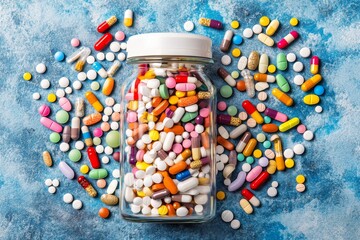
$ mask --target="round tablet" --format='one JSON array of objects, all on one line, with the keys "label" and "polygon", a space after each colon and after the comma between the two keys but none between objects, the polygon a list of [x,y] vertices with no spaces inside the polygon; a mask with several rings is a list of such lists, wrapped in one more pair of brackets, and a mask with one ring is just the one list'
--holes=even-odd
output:
[{"label": "round tablet", "polygon": [[237,156],[237,160],[240,161],[244,161],[245,160],[245,156],[241,153],[240,152]]},{"label": "round tablet", "polygon": [[232,51],[232,56],[236,58],[240,56],[241,54],[241,50],[238,48],[234,48]]},{"label": "round tablet", "polygon": [[296,190],[299,192],[303,192],[307,189],[306,188],[304,184],[297,184],[296,186]]},{"label": "round tablet", "polygon": [[58,187],[60,185],[60,181],[58,179],[54,179],[52,180],[52,184],[54,187]]},{"label": "round tablet", "polygon": [[304,175],[300,174],[296,176],[296,182],[299,184],[303,184],[304,183],[306,179]]},{"label": "round tablet", "polygon": [[267,195],[270,197],[275,197],[277,194],[277,189],[273,187],[269,187],[267,191]]},{"label": "round tablet", "polygon": [[47,79],[43,79],[42,81],[41,79],[40,85],[42,89],[48,89],[50,86],[51,85],[49,80]]},{"label": "round tablet", "polygon": [[[266,101],[268,96],[266,92],[262,91],[258,93],[258,99],[261,101]],[[262,110],[265,111],[265,110],[266,109]]]},{"label": "round tablet", "polygon": [[55,117],[57,122],[61,124],[64,124],[68,122],[69,118],[69,113],[64,110],[59,110],[56,114],[56,116]]},{"label": "round tablet", "polygon": [[248,172],[251,170],[251,165],[248,163],[243,163],[242,168],[243,171],[247,173]]},{"label": "round tablet", "polygon": [[109,157],[105,156],[104,155],[101,159],[102,163],[104,164],[108,164],[110,160]]},{"label": "round tablet", "polygon": [[114,169],[112,172],[112,176],[115,178],[120,178],[120,170],[118,169]]},{"label": "round tablet", "polygon": [[237,114],[237,110],[238,111],[236,106],[232,105],[233,106],[229,106],[227,109],[228,114],[231,116],[235,116]]},{"label": "round tablet", "polygon": [[90,80],[95,80],[97,76],[97,72],[95,70],[91,69],[86,73],[87,78]]},{"label": "round tablet", "polygon": [[63,200],[64,202],[69,204],[72,203],[73,199],[73,195],[69,193],[67,193],[63,195]]},{"label": "round tablet", "polygon": [[239,116],[240,120],[245,121],[246,120],[248,116],[246,112],[240,112],[238,118]]},{"label": "round tablet", "polygon": [[217,108],[219,111],[224,111],[227,107],[227,106],[226,102],[222,101],[220,101],[219,103],[218,101]]},{"label": "round tablet", "polygon": [[220,93],[222,97],[226,98],[230,98],[232,96],[233,92],[232,86],[231,88],[229,85],[225,85],[220,88]]},{"label": "round tablet", "polygon": [[70,145],[68,143],[62,142],[59,146],[60,151],[65,152],[66,152],[70,149]]},{"label": "round tablet", "polygon": [[310,48],[306,47],[303,47],[300,51],[300,53],[299,51],[301,57],[306,58],[310,56],[311,52]]},{"label": "round tablet", "polygon": [[262,31],[262,26],[259,24],[257,24],[253,26],[252,31],[256,34],[260,34]]},{"label": "round tablet", "polygon": [[67,94],[71,94],[73,90],[72,89],[71,87],[66,87],[65,90],[66,95]]},{"label": "round tablet", "polygon": [[231,76],[235,79],[239,78],[240,74],[238,71],[232,71],[231,74]]},{"label": "round tablet", "polygon": [[250,164],[250,165],[254,163],[254,158],[252,156],[248,156],[247,158],[246,156],[246,161],[245,159],[246,163]]},{"label": "round tablet", "polygon": [[107,97],[105,100],[105,102],[106,106],[110,106],[110,107],[114,105],[115,103],[115,99],[111,97]]},{"label": "round tablet", "polygon": [[231,25],[232,28],[235,29],[239,28],[240,24],[237,20],[233,20],[230,25]]},{"label": "round tablet", "polygon": [[222,220],[225,222],[231,222],[233,220],[234,216],[234,214],[229,210],[224,210],[221,215]]},{"label": "round tablet", "polygon": [[[261,113],[265,111],[266,107],[264,103],[258,103],[256,106],[257,111]],[[267,93],[263,92],[261,93],[265,93],[265,94]]]},{"label": "round tablet", "polygon": [[312,131],[308,130],[304,132],[303,137],[305,140],[310,141],[313,139],[314,135]]},{"label": "round tablet", "polygon": [[96,59],[100,61],[103,61],[105,58],[105,54],[102,52],[98,52],[96,56]]},{"label": "round tablet", "polygon": [[80,172],[84,174],[87,174],[90,170],[90,168],[86,165],[82,165],[80,168]]},{"label": "round tablet", "polygon": [[323,108],[319,105],[315,107],[315,112],[320,113],[323,111]]},{"label": "round tablet", "polygon": [[189,32],[193,31],[193,30],[195,26],[193,22],[191,21],[187,21],[183,24],[185,25],[183,26],[185,31]]},{"label": "round tablet", "polygon": [[119,41],[123,41],[125,38],[125,33],[122,31],[117,31],[115,35],[115,39]]},{"label": "round tablet", "polygon": [[225,199],[226,195],[224,191],[218,191],[216,195],[217,199],[221,201]]},{"label": "round tablet", "polygon": [[58,143],[60,141],[61,137],[59,133],[55,132],[54,132],[50,134],[49,138],[52,143]]},{"label": "round tablet", "polygon": [[284,157],[287,158],[293,158],[294,154],[293,150],[288,148],[288,150],[287,148],[284,152]]},{"label": "round tablet", "polygon": [[231,60],[232,61],[230,56],[228,55],[224,55],[223,57],[222,55],[221,62],[222,64],[226,66],[231,64]]},{"label": "round tablet", "polygon": [[316,87],[315,85],[314,92],[315,94],[320,96],[324,94],[325,90],[323,86],[321,85],[317,85]]},{"label": "round tablet", "polygon": [[81,209],[82,207],[82,201],[78,200],[74,200],[72,203],[72,207],[77,210]]},{"label": "round tablet", "polygon": [[109,217],[110,216],[110,212],[108,208],[102,207],[104,208],[100,208],[98,212],[98,214],[100,217],[105,219]]},{"label": "round tablet", "polygon": [[216,164],[216,168],[218,171],[222,171],[224,168],[224,163],[220,162],[217,162]]},{"label": "round tablet", "polygon": [[243,36],[246,38],[250,38],[253,36],[253,32],[252,29],[248,28],[245,28],[243,32]]},{"label": "round tablet", "polygon": [[52,186],[52,180],[50,179],[46,179],[45,181],[45,185],[49,187]]},{"label": "round tablet", "polygon": [[304,77],[301,75],[296,75],[293,80],[294,83],[299,86],[303,84],[304,82]]},{"label": "round tablet", "polygon": [[263,142],[267,139],[266,138],[265,134],[261,133],[257,134],[256,138],[258,142],[262,143]]},{"label": "round tablet", "polygon": [[204,208],[203,207],[203,206],[199,204],[197,205],[196,205],[194,209],[196,213],[201,214],[202,213]]},{"label": "round tablet", "polygon": [[87,78],[87,76],[85,72],[82,72],[78,73],[77,77],[79,81],[85,81]]},{"label": "round tablet", "polygon": [[82,88],[82,84],[79,80],[75,80],[77,81],[74,81],[72,85],[75,90],[80,90]]},{"label": "round tablet", "polygon": [[90,88],[94,91],[96,91],[100,89],[100,85],[99,82],[95,81],[91,83]]},{"label": "round tablet", "polygon": [[229,186],[231,183],[231,179],[227,178],[225,179],[224,180],[224,184],[225,186]]},{"label": "round tablet", "polygon": [[68,87],[70,82],[69,83],[69,79],[65,77],[61,77],[59,80],[59,86],[63,88],[64,88]]},{"label": "round tablet", "polygon": [[264,151],[266,152],[264,153],[267,158],[270,159],[274,159],[275,155],[274,151],[270,150],[272,149],[268,149]]},{"label": "round tablet", "polygon": [[65,58],[65,56],[63,52],[59,51],[57,51],[54,55],[54,59],[59,62],[63,61]]},{"label": "round tablet", "polygon": [[120,47],[120,43],[116,41],[113,41],[110,45],[109,47],[112,52],[119,52],[121,48]]},{"label": "round tablet", "polygon": [[75,144],[75,148],[79,150],[80,150],[84,149],[84,145],[85,147],[84,142],[80,141],[77,141]]},{"label": "round tablet", "polygon": [[80,44],[80,40],[76,38],[72,38],[74,39],[71,39],[71,45],[74,47],[78,47]]},{"label": "round tablet", "polygon": [[231,228],[235,230],[240,228],[241,224],[239,220],[235,219],[233,220],[232,220],[230,224]]},{"label": "round tablet", "polygon": [[96,152],[100,154],[103,153],[104,149],[105,148],[101,145],[97,145],[95,149],[96,149]]},{"label": "round tablet", "polygon": [[117,57],[119,61],[123,61],[127,58],[126,57],[125,53],[121,52],[120,52]]},{"label": "round tablet", "polygon": [[246,123],[247,126],[251,128],[252,128],[256,127],[257,123],[256,122],[253,118],[249,118]]},{"label": "round tablet", "polygon": [[259,149],[255,149],[253,153],[253,156],[256,158],[260,158],[262,155],[262,151]]},{"label": "round tablet", "polygon": [[293,70],[296,72],[301,72],[303,70],[303,66],[304,67],[302,62],[296,61],[298,62],[295,62],[293,66]]},{"label": "round tablet", "polygon": [[31,73],[27,72],[26,71],[23,75],[23,79],[27,81],[31,80],[32,77]]},{"label": "round tablet", "polygon": [[294,160],[290,158],[285,160],[285,164],[286,168],[293,168],[295,164]]},{"label": "round tablet", "polygon": [[81,159],[82,155],[80,151],[77,149],[72,149],[69,153],[68,155],[69,159],[73,162],[77,162]]},{"label": "round tablet", "polygon": [[300,155],[304,153],[305,149],[304,145],[300,144],[296,144],[293,148],[294,153],[298,155]]},{"label": "round tablet", "polygon": [[110,62],[114,61],[115,57],[114,53],[110,52],[106,53],[106,60]]},{"label": "round tablet", "polygon": [[271,142],[268,140],[267,140],[263,142],[263,147],[267,149],[271,147]]},{"label": "round tablet", "polygon": [[114,105],[113,108],[114,112],[118,112],[119,114],[121,107],[122,106],[118,103]]},{"label": "round tablet", "polygon": [[45,64],[43,63],[41,63],[37,65],[36,68],[36,72],[40,74],[41,74],[45,73],[46,69],[47,69]]},{"label": "round tablet", "polygon": [[269,116],[265,116],[264,118],[264,122],[267,123],[271,123],[272,120],[271,119]]},{"label": "round tablet", "polygon": [[286,56],[287,61],[290,62],[295,62],[296,60],[296,55],[293,53],[288,53]]},{"label": "round tablet", "polygon": [[303,134],[306,130],[306,126],[302,124],[297,127],[297,132],[301,134]]},{"label": "round tablet", "polygon": [[276,70],[276,66],[272,64],[271,63],[268,67],[268,72],[270,73],[274,73]]},{"label": "round tablet", "polygon": [[91,55],[89,56],[88,56],[86,60],[88,64],[93,64],[95,61],[95,57]]},{"label": "round tablet", "polygon": [[234,44],[239,45],[241,44],[243,40],[241,36],[239,35],[234,35],[233,39],[232,40],[232,41]]},{"label": "round tablet", "polygon": [[277,181],[273,181],[271,184],[272,187],[277,188],[279,184]]},{"label": "round tablet", "polygon": [[41,96],[40,97],[40,93],[36,92],[35,93],[34,92],[32,96],[34,100],[39,100]]},{"label": "round tablet", "polygon": [[102,189],[106,187],[106,183],[107,184],[105,179],[98,179],[96,183],[98,187]]},{"label": "round tablet", "polygon": [[56,193],[56,188],[54,186],[50,186],[48,189],[48,192],[52,194]]},{"label": "round tablet", "polygon": [[270,19],[266,16],[262,16],[259,21],[259,23],[260,25],[265,27],[269,25],[270,21]]},{"label": "round tablet", "polygon": [[298,20],[297,18],[291,18],[289,22],[291,26],[297,26],[299,21]]}]

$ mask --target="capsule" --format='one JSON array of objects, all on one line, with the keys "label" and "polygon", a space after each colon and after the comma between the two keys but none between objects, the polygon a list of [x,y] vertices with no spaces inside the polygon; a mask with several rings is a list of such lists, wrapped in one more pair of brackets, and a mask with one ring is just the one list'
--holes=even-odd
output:
[{"label": "capsule", "polygon": [[245,124],[241,124],[241,125],[237,127],[230,132],[229,136],[231,139],[235,139],[242,135],[245,131],[246,133],[247,127],[247,125]]},{"label": "capsule", "polygon": [[257,144],[257,140],[255,138],[251,138],[247,144],[246,145],[243,151],[244,152],[242,152],[245,157],[251,156]]},{"label": "capsule", "polygon": [[257,110],[256,108],[250,101],[246,100],[244,102],[243,100],[242,106],[245,110],[258,124],[262,124],[264,121],[263,117],[260,114]]},{"label": "capsule", "polygon": [[91,146],[87,148],[87,151],[88,157],[92,167],[95,169],[101,168],[100,167],[100,161],[98,157],[97,153],[94,147]]},{"label": "capsule", "polygon": [[113,36],[109,33],[107,33],[103,35],[94,45],[94,49],[97,51],[102,51],[107,45],[108,47],[108,43],[109,45],[113,38]]},{"label": "capsule", "polygon": [[232,30],[227,30],[225,33],[224,37],[220,46],[220,50],[223,52],[227,52],[228,51],[231,44],[232,39],[234,34]]},{"label": "capsule", "polygon": [[230,115],[223,114],[219,114],[218,116],[217,114],[217,123],[223,125],[239,126],[241,123],[241,122],[240,118],[230,116]]},{"label": "capsule", "polygon": [[285,77],[281,74],[277,74],[276,77],[276,82],[280,89],[284,92],[289,92],[290,90],[290,86],[288,82]]},{"label": "capsule", "polygon": [[268,55],[264,53],[265,54],[261,54],[259,61],[259,65],[258,68],[259,72],[264,74],[265,73],[267,72],[268,67],[269,63],[269,59]]},{"label": "capsule", "polygon": [[176,174],[176,178],[178,181],[182,181],[192,176],[192,174],[196,173],[197,171],[198,173],[198,170],[190,168],[191,169],[187,169]]},{"label": "capsule", "polygon": [[178,162],[187,160],[190,156],[191,158],[192,153],[190,149],[188,149],[184,150],[181,154],[180,153],[174,161],[174,163],[178,163]]},{"label": "capsule", "polygon": [[62,141],[66,143],[69,143],[71,138],[71,130],[70,126],[66,126],[63,128],[62,137]]},{"label": "capsule", "polygon": [[293,99],[285,93],[280,90],[276,88],[275,87],[272,91],[272,95],[274,96],[281,102],[287,106],[292,106],[293,104]]},{"label": "capsule", "polygon": [[113,77],[119,69],[121,65],[121,62],[119,60],[115,60],[108,70],[107,73],[107,74],[109,77]]},{"label": "capsule", "polygon": [[75,104],[75,116],[78,117],[83,117],[85,114],[85,107],[84,100],[81,98],[77,98]]},{"label": "capsule", "polygon": [[93,141],[91,135],[87,126],[83,126],[81,127],[82,135],[82,136],[87,147],[93,146]]},{"label": "capsule", "polygon": [[295,127],[300,123],[300,119],[296,117],[294,118],[293,118],[283,123],[279,126],[279,131],[281,132],[285,132]]},{"label": "capsule", "polygon": [[53,161],[51,156],[49,152],[48,151],[44,151],[42,154],[43,157],[43,161],[46,166],[51,167],[53,165]]},{"label": "capsule", "polygon": [[78,183],[84,188],[89,195],[89,196],[94,197],[98,196],[97,195],[97,192],[93,187],[89,181],[83,176],[80,176],[78,179]]},{"label": "capsule", "polygon": [[236,82],[231,76],[224,68],[220,67],[217,72],[220,77],[228,84],[233,87],[236,85]]},{"label": "capsule", "polygon": [[259,61],[259,53],[255,51],[252,51],[249,56],[248,59],[248,61],[247,66],[249,70],[254,70],[258,67]]},{"label": "capsule", "polygon": [[200,18],[199,20],[199,24],[203,26],[204,26],[216,29],[222,29],[222,23],[219,21],[211,19],[204,18]]},{"label": "capsule", "polygon": [[288,118],[285,114],[282,113],[270,108],[266,108],[265,112],[263,113],[267,116],[278,121],[282,122],[286,122]]},{"label": "capsule", "polygon": [[263,33],[260,33],[258,36],[258,40],[264,44],[270,47],[272,47],[274,44],[275,43],[273,39],[269,36]]},{"label": "capsule", "polygon": [[131,27],[133,24],[133,11],[129,9],[127,9],[124,14],[124,20],[123,22],[124,26],[129,27]]},{"label": "capsule", "polygon": [[103,33],[107,31],[112,26],[117,22],[117,20],[116,16],[112,16],[100,24],[99,25],[97,28],[97,30],[99,33]]},{"label": "capsule", "polygon": [[320,74],[316,74],[306,81],[301,85],[301,90],[305,92],[309,91],[310,90],[316,86],[322,79],[322,76]]},{"label": "capsule", "polygon": [[109,96],[112,92],[114,87],[115,81],[112,77],[110,77],[106,79],[103,85],[102,92],[104,95]]},{"label": "capsule", "polygon": [[297,31],[291,31],[290,33],[280,40],[277,44],[278,48],[283,49],[289,46],[293,41],[299,37],[299,35]]},{"label": "capsule", "polygon": [[87,126],[90,126],[95,124],[101,121],[102,120],[102,116],[101,113],[93,113],[89,115],[87,115],[87,116],[83,118],[83,124]]},{"label": "capsule", "polygon": [[319,67],[320,61],[319,57],[315,56],[314,55],[311,59],[310,64],[310,72],[313,74],[317,74],[319,70]]},{"label": "capsule", "polygon": [[67,63],[72,63],[76,61],[78,59],[79,59],[82,54],[85,53],[86,49],[84,46],[82,47],[81,47],[73,53],[68,57],[67,58]]},{"label": "capsule", "polygon": [[232,150],[229,155],[229,161],[228,163],[223,170],[223,175],[225,179],[228,178],[230,178],[232,173],[235,169],[237,164],[237,155],[236,151]]},{"label": "capsule", "polygon": [[263,171],[252,183],[251,181],[250,187],[252,190],[256,190],[258,189],[266,182],[270,175],[269,174],[267,171]]},{"label": "capsule", "polygon": [[230,151],[234,149],[234,145],[231,142],[224,138],[220,136],[218,136],[217,139],[217,143],[221,145],[226,149]]},{"label": "capsule", "polygon": [[275,157],[276,165],[278,171],[283,171],[285,168],[285,164],[283,155],[283,151],[280,137],[278,137],[280,136],[276,134],[272,136],[270,140],[274,142]]},{"label": "capsule", "polygon": [[97,112],[102,112],[104,108],[103,106],[95,95],[95,94],[90,91],[89,91],[85,93],[85,96],[88,101],[93,107]]},{"label": "capsule", "polygon": [[255,88],[254,83],[253,76],[251,75],[249,70],[246,69],[242,71],[241,74],[244,78],[246,89],[246,91],[249,97],[251,97],[251,98],[255,96]]},{"label": "capsule", "polygon": [[270,36],[274,35],[274,34],[277,30],[279,26],[280,23],[279,22],[276,18],[275,20],[272,20],[268,26],[266,30],[266,35]]},{"label": "capsule", "polygon": [[258,198],[249,190],[245,188],[241,191],[242,196],[246,199],[255,207],[256,207],[260,206],[260,202]]},{"label": "capsule", "polygon": [[200,138],[201,140],[200,135],[199,135],[196,137],[191,138],[191,140],[192,146],[191,144],[192,156],[193,160],[199,160],[201,157],[200,147],[201,147],[200,140]]},{"label": "capsule", "polygon": [[255,74],[254,75],[254,80],[260,82],[266,82],[271,83],[275,82],[275,77],[273,75],[269,75],[264,73],[257,73]]},{"label": "capsule", "polygon": [[175,78],[176,83],[195,83],[197,82],[197,78],[195,77],[188,76],[184,75],[177,75]]},{"label": "capsule", "polygon": [[288,63],[286,57],[287,56],[283,53],[279,53],[277,56],[276,62],[277,64],[277,66],[276,66],[278,69],[283,71],[287,69]]},{"label": "capsule", "polygon": [[90,48],[85,47],[82,52],[74,66],[74,70],[77,70],[75,71],[81,72],[83,69],[86,62],[87,57],[89,56],[91,52]]},{"label": "capsule", "polygon": [[73,117],[71,123],[71,139],[73,140],[77,140],[79,138],[80,132],[80,118],[76,117]]},{"label": "capsule", "polygon": [[244,133],[244,134],[237,145],[235,150],[238,152],[242,152],[251,138],[251,133],[248,131]]},{"label": "capsule", "polygon": [[107,73],[103,66],[98,62],[96,60],[92,65],[93,69],[103,78],[107,78]]},{"label": "capsule", "polygon": [[210,158],[208,157],[204,157],[199,160],[193,161],[190,164],[190,168],[193,169],[197,169],[210,163]]},{"label": "capsule", "polygon": [[274,133],[278,131],[279,129],[279,128],[276,124],[270,123],[268,124],[264,124],[262,127],[262,131],[268,133]]}]

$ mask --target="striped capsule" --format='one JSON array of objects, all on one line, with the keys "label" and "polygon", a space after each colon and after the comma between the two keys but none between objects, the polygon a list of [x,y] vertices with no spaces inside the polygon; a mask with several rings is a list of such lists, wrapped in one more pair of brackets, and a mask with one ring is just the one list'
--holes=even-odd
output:
[{"label": "striped capsule", "polygon": [[89,130],[87,126],[83,126],[81,127],[82,135],[82,136],[87,147],[93,146],[93,141]]}]

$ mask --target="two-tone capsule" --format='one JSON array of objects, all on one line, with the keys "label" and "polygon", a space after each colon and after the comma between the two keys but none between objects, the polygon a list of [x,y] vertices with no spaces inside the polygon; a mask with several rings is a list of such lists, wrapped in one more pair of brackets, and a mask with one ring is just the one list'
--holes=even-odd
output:
[{"label": "two-tone capsule", "polygon": [[264,120],[263,118],[257,110],[256,108],[250,101],[246,100],[244,102],[243,100],[242,106],[247,113],[259,124],[261,124],[265,121]]},{"label": "two-tone capsule", "polygon": [[283,155],[283,150],[281,140],[279,136],[280,135],[275,134],[271,136],[270,140],[274,142],[275,158],[276,166],[278,171],[283,171],[285,168],[285,163]]},{"label": "two-tone capsule", "polygon": [[255,207],[256,207],[260,206],[260,202],[258,198],[249,190],[245,188],[241,191],[242,196],[246,199]]},{"label": "two-tone capsule", "polygon": [[93,187],[91,184],[84,176],[80,176],[78,179],[78,183],[83,187],[88,194],[88,195],[92,197],[96,197],[97,196],[97,192]]},{"label": "two-tone capsule", "polygon": [[124,14],[124,18],[123,22],[124,26],[129,27],[131,27],[133,24],[133,11],[129,9],[127,9]]},{"label": "two-tone capsule", "polygon": [[227,30],[225,33],[225,34],[220,46],[220,50],[223,52],[227,52],[229,50],[233,36],[234,34],[232,30]]},{"label": "two-tone capsule", "polygon": [[86,146],[91,147],[89,146],[93,146],[93,141],[89,130],[87,126],[83,126],[81,127],[82,135],[82,136],[86,145]]},{"label": "two-tone capsule", "polygon": [[99,62],[95,61],[92,65],[93,69],[103,78],[107,78],[108,75],[106,70],[104,68]]},{"label": "two-tone capsule", "polygon": [[88,101],[93,107],[97,112],[102,112],[104,108],[103,106],[95,95],[95,94],[90,91],[89,91],[85,93],[85,96]]},{"label": "two-tone capsule", "polygon": [[319,71],[320,60],[319,57],[315,56],[313,56],[310,61],[310,72],[313,74],[317,74]]},{"label": "two-tone capsule", "polygon": [[222,23],[219,21],[211,19],[205,18],[200,18],[199,20],[199,24],[203,26],[204,26],[216,29],[222,29]]},{"label": "two-tone capsule", "polygon": [[278,89],[279,88],[274,88],[272,91],[272,95],[276,98],[281,102],[287,106],[292,106],[293,104],[293,99],[285,93]]},{"label": "two-tone capsule", "polygon": [[272,83],[276,81],[275,76],[266,74],[264,73],[258,73],[254,74],[254,80],[260,82],[265,82]]},{"label": "two-tone capsule", "polygon": [[99,33],[103,33],[110,29],[110,27],[114,25],[117,21],[117,20],[116,16],[112,16],[100,24],[99,25],[97,28],[97,30]]},{"label": "two-tone capsule", "polygon": [[282,122],[286,122],[288,118],[284,113],[282,113],[270,108],[266,108],[265,112],[263,113],[267,116],[275,120]]},{"label": "two-tone capsule", "polygon": [[293,41],[299,37],[299,35],[297,31],[291,31],[291,32],[279,41],[277,45],[279,47],[277,48],[283,49],[289,46]]},{"label": "two-tone capsule", "polygon": [[224,68],[220,67],[217,72],[220,77],[228,84],[233,87],[236,85],[236,82],[234,78],[232,78],[232,77]]}]

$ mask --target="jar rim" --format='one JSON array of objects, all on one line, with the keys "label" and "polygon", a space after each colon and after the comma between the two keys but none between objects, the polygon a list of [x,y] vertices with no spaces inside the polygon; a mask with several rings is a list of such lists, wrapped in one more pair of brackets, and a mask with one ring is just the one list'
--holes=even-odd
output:
[{"label": "jar rim", "polygon": [[133,64],[154,63],[162,63],[166,62],[177,63],[201,64],[210,64],[214,63],[213,59],[209,58],[205,58],[189,56],[161,56],[163,57],[155,56],[147,56],[145,57],[134,57],[129,59],[128,57],[127,62],[127,64]]}]

